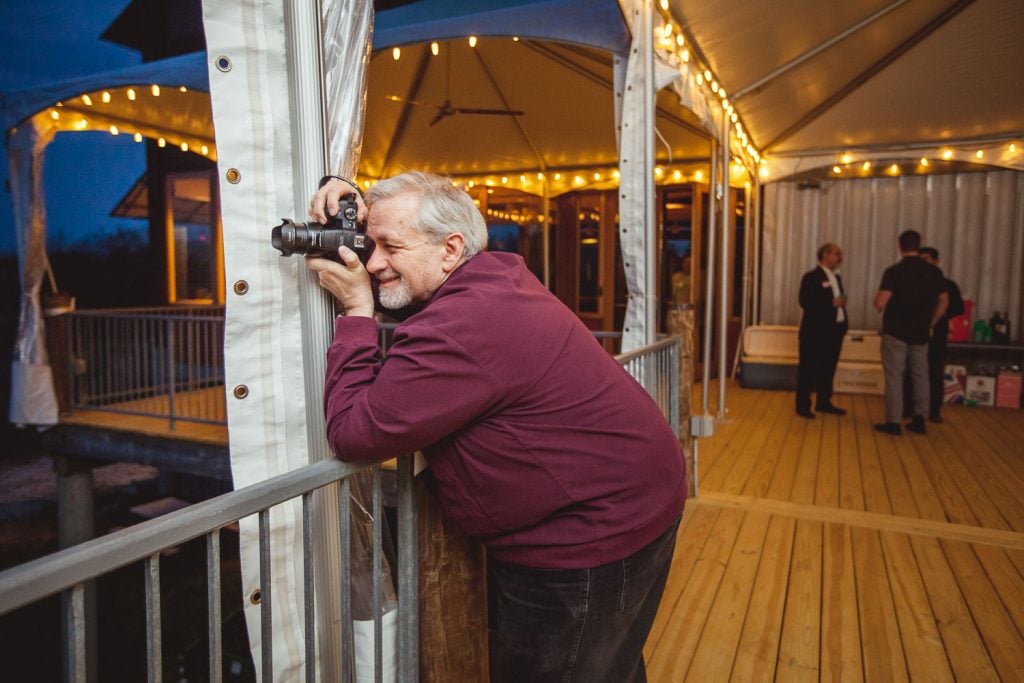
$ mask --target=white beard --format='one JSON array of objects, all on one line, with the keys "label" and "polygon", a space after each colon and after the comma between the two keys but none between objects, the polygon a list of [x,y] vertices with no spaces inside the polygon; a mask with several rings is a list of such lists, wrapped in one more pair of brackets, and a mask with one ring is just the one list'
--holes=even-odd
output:
[{"label": "white beard", "polygon": [[399,280],[398,287],[393,286],[388,288],[380,288],[378,293],[380,304],[385,308],[393,310],[401,309],[413,303],[411,294],[407,284],[404,280]]}]

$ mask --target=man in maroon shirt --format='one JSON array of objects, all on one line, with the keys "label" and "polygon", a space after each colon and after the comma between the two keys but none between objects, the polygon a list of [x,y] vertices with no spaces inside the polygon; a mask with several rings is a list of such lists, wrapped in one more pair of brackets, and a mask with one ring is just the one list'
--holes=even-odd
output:
[{"label": "man in maroon shirt", "polygon": [[[367,193],[367,233],[377,245],[364,268],[354,252],[342,247],[339,261],[309,258],[308,265],[343,308],[328,355],[325,396],[328,439],[337,457],[346,460],[383,459],[421,449],[431,468],[443,513],[488,548],[489,582],[497,612],[491,616],[492,681],[644,681],[642,650],[664,588],[688,485],[678,440],[652,399],[602,348],[580,321],[529,272],[518,255],[485,252],[487,228],[471,197],[445,178],[412,171],[379,183]],[[371,276],[378,281],[382,307],[412,312],[396,330],[386,357],[380,353]],[[321,221],[352,188],[342,180],[327,183],[313,198],[310,214]]]}]

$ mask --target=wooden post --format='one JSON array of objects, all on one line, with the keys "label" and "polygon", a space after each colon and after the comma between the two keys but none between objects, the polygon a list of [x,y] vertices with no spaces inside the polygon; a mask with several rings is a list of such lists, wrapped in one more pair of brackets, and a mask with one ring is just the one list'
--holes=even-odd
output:
[{"label": "wooden post", "polygon": [[456,681],[487,681],[489,676],[487,597],[484,547],[480,543],[467,537],[441,516],[438,504],[427,480],[430,476],[429,471],[417,477],[417,506],[419,543],[420,603],[420,682],[425,683],[450,683]]},{"label": "wooden post", "polygon": [[[59,547],[63,549],[92,539],[95,534],[92,467],[80,459],[56,454],[54,461],[58,486],[58,529]],[[75,623],[69,592],[61,594],[62,632],[63,651],[69,656],[77,650],[70,645],[76,642],[85,648],[84,654],[88,681],[97,681],[97,622],[95,581],[86,581],[84,585],[84,633],[74,633]],[[65,661],[65,680],[71,680],[71,661]]]},{"label": "wooden post", "polygon": [[667,326],[669,334],[676,335],[682,339],[680,351],[679,380],[680,442],[685,458],[690,497],[696,495],[695,487],[696,481],[694,469],[694,441],[691,431],[692,401],[692,391],[695,368],[694,346],[695,312],[692,304],[685,304],[672,308],[668,312]]}]

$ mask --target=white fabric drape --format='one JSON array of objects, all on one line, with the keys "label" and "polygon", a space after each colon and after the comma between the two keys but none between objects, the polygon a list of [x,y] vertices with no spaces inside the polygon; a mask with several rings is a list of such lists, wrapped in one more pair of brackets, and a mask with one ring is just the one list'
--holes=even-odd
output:
[{"label": "white fabric drape", "polygon": [[798,324],[801,315],[797,300],[800,276],[815,265],[815,249],[826,241],[841,244],[845,255],[840,271],[849,300],[850,327],[856,329],[879,329],[881,320],[871,304],[884,269],[898,260],[897,234],[912,228],[922,233],[923,243],[939,249],[942,271],[959,285],[965,299],[975,301],[975,317],[989,318],[995,310],[1007,311],[1017,332],[1024,317],[1024,174],[1013,170],[894,178],[824,181],[817,188],[786,181],[765,185],[761,294],[761,322],[765,324]]},{"label": "white fabric drape", "polygon": [[38,116],[21,123],[8,137],[9,176],[13,203],[21,295],[19,324],[11,365],[11,393],[9,421],[17,425],[53,426],[58,422],[59,412],[48,355],[40,299],[41,285],[46,265],[46,223],[43,178],[44,151],[55,135],[55,129],[46,119]]}]

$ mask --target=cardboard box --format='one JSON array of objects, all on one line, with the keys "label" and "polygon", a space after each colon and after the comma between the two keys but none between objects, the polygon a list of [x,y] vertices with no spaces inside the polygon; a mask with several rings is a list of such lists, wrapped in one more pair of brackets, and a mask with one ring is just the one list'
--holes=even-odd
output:
[{"label": "cardboard box", "polygon": [[963,404],[965,397],[967,374],[967,370],[966,366],[960,365],[946,365],[944,372],[944,382],[943,403],[959,405]]},{"label": "cardboard box", "polygon": [[1022,377],[1021,373],[1004,371],[999,373],[996,383],[996,394],[995,405],[998,407],[1017,408],[1021,408]]},{"label": "cardboard box", "polygon": [[966,381],[965,398],[965,402],[969,404],[974,404],[982,406],[993,406],[995,403],[996,381],[995,377],[975,375],[968,375]]}]

